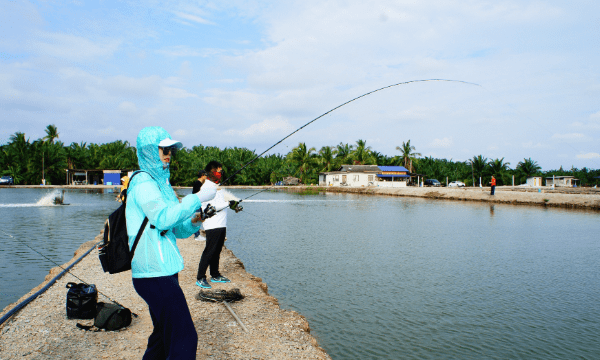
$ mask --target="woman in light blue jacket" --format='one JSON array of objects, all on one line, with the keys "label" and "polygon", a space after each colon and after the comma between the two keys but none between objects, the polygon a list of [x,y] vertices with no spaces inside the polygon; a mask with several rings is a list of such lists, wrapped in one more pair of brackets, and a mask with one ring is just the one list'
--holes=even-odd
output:
[{"label": "woman in light blue jacket", "polygon": [[145,217],[149,219],[136,248],[132,262],[132,277],[135,290],[147,302],[155,330],[149,337],[144,359],[195,359],[198,339],[197,335],[185,297],[178,281],[178,274],[184,267],[183,260],[176,243],[176,238],[186,238],[198,231],[201,224],[200,215],[195,213],[202,203],[214,198],[217,187],[203,186],[200,192],[186,196],[180,202],[169,182],[170,175],[169,164],[174,153],[182,147],[181,143],[173,140],[162,127],[148,127],[141,130],[137,139],[137,153],[139,166],[142,172],[133,177],[128,188],[126,211],[127,229],[130,249]]}]

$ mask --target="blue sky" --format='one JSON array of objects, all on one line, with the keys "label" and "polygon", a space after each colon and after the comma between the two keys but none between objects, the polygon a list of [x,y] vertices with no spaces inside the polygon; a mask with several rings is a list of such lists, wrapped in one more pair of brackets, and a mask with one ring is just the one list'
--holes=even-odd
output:
[{"label": "blue sky", "polygon": [[32,140],[43,137],[46,125],[56,124],[63,142],[107,143],[121,138],[134,145],[138,131],[145,126],[162,126],[186,146],[246,147],[261,152],[297,128],[346,101],[380,87],[411,80],[430,79],[456,79],[481,85],[443,82],[414,83],[390,88],[346,105],[289,138],[272,152],[287,153],[301,141],[316,148],[364,139],[371,148],[389,156],[400,154],[394,148],[408,140],[424,155],[463,161],[480,154],[490,159],[505,158],[513,169],[524,157],[536,160],[544,170],[577,167],[600,168],[600,3],[596,1],[482,1],[478,0],[446,1],[311,1],[16,1],[0,0],[0,141],[4,143],[18,130]]}]

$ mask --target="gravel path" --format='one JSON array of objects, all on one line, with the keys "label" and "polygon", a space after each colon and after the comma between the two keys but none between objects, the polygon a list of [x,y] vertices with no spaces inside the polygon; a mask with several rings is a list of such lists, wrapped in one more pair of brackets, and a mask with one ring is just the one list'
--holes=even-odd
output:
[{"label": "gravel path", "polygon": [[[242,263],[230,250],[224,248],[221,257],[221,272],[231,279],[233,283],[213,285],[213,289],[226,289],[239,288],[245,299],[230,305],[249,331],[244,331],[222,303],[208,303],[194,299],[199,290],[195,283],[195,274],[200,256],[204,248],[204,242],[196,241],[191,238],[177,241],[187,267],[179,274],[180,283],[186,297],[199,337],[197,359],[330,359],[311,334],[309,325],[305,318],[296,312],[280,309],[277,299],[268,295],[267,286],[261,279],[246,272]],[[82,282],[68,273],[0,327],[0,359],[140,359],[145,351],[147,339],[153,329],[146,303],[139,297],[133,288],[130,271],[112,275],[102,272],[97,249],[95,249],[71,269],[71,273],[97,286],[98,290],[120,303],[139,315],[128,328],[113,332],[93,332],[81,330],[75,326],[77,322],[91,326],[92,320],[67,320],[65,307],[68,282]],[[101,233],[94,240],[86,242],[76,252],[73,261],[102,239]],[[0,316],[41,288],[42,284],[3,310]],[[47,282],[62,270],[55,267],[46,278]],[[109,302],[101,293],[98,301]]]}]

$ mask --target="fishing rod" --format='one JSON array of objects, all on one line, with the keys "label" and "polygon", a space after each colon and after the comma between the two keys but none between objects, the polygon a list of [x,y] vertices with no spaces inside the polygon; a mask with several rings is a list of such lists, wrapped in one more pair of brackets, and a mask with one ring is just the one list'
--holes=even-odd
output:
[{"label": "fishing rod", "polygon": [[[2,229],[0,229],[2,232],[11,238],[19,242],[38,254],[58,267],[64,271],[65,271],[83,283],[89,286],[90,284],[76,275],[70,271],[62,267],[62,266],[35,249],[23,241],[13,236]],[[124,308],[125,307],[102,292],[96,288],[96,291],[114,303]],[[132,313],[133,316],[137,317],[137,314]]]},{"label": "fishing rod", "polygon": [[[398,83],[379,88],[368,92],[345,102],[318,116],[297,129],[274,144],[263,152],[252,159],[224,181],[221,184],[225,185],[227,182],[259,158],[279,144],[307,126],[328,114],[354,101],[372,94],[383,90],[401,85],[420,82],[455,82],[469,85],[482,86],[478,84],[460,80],[444,79],[424,79],[420,80],[412,80]],[[256,194],[266,191],[266,189]],[[249,197],[255,196],[253,194]]]}]

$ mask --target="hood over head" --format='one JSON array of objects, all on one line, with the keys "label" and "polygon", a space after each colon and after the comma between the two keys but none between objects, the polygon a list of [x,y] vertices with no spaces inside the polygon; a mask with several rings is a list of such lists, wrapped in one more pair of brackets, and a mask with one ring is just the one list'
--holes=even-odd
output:
[{"label": "hood over head", "polygon": [[171,139],[171,137],[167,131],[161,127],[146,127],[139,132],[137,139],[137,150],[138,162],[141,170],[148,172],[159,184],[163,184],[168,181],[170,174],[169,167],[163,167],[163,163],[160,159],[158,147],[160,142],[166,139]]}]

